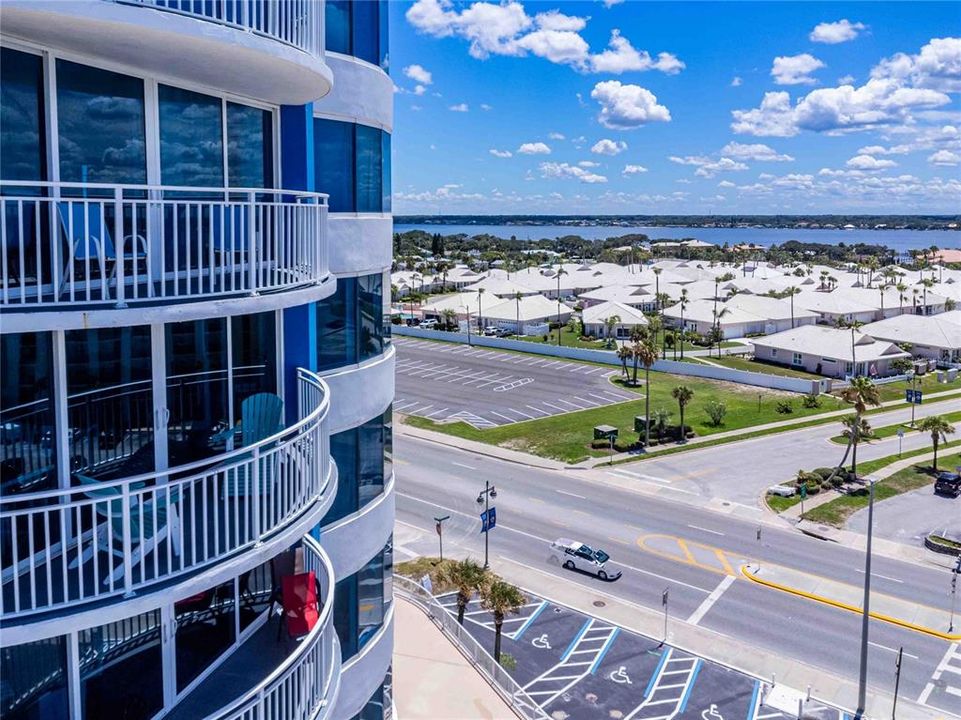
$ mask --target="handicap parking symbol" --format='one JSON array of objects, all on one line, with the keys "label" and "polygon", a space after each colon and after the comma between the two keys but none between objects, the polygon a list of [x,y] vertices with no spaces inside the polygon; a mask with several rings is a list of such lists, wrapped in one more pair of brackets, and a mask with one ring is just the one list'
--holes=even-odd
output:
[{"label": "handicap parking symbol", "polygon": [[717,704],[711,704],[709,708],[702,711],[701,716],[702,720],[723,720],[723,716],[721,714],[717,709]]},{"label": "handicap parking symbol", "polygon": [[551,649],[549,642],[547,633],[545,633],[540,636],[532,640],[531,643],[535,648],[542,649]]},{"label": "handicap parking symbol", "polygon": [[626,666],[620,666],[618,670],[610,672],[609,678],[614,682],[620,684],[633,684],[626,671]]}]

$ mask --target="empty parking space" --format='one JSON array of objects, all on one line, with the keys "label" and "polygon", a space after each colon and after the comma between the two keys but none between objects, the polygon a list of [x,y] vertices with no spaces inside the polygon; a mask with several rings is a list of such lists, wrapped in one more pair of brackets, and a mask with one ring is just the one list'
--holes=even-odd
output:
[{"label": "empty parking space", "polygon": [[593,408],[644,397],[613,386],[608,379],[618,369],[539,356],[505,352],[456,344],[440,343],[404,338],[394,338],[397,349],[395,411],[439,421],[463,421],[479,429],[483,429]]}]

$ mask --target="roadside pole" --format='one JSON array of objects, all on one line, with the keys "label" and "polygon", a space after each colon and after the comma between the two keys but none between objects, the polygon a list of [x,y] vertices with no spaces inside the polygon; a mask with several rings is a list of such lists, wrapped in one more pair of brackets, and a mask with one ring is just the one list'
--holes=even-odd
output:
[{"label": "roadside pole", "polygon": [[898,428],[897,433],[899,444],[898,458],[901,458],[902,452],[902,441],[904,436],[904,432],[903,428]]},{"label": "roadside pole", "polygon": [[951,590],[951,599],[952,597],[950,619],[948,632],[951,633],[954,629],[954,620],[956,600],[957,582],[958,576],[961,575],[961,555],[959,555],[955,566],[952,571]]},{"label": "roadside pole", "polygon": [[859,719],[864,717],[866,698],[867,670],[870,615],[870,596],[873,512],[875,489],[875,480],[869,478],[869,497],[865,567],[865,575],[862,611],[862,618],[858,702],[855,718]]},{"label": "roadside pole", "polygon": [[662,595],[662,604],[664,611],[664,628],[663,639],[661,644],[662,646],[667,643],[668,635],[668,626],[669,604],[669,587],[663,590]]},{"label": "roadside pole", "polygon": [[896,720],[896,708],[897,704],[900,678],[901,672],[903,653],[903,646],[899,648],[899,649],[896,661],[896,673],[892,711],[892,720]]},{"label": "roadside pole", "polygon": [[449,515],[441,517],[434,517],[435,523],[435,527],[439,540],[439,558],[442,563],[443,559],[443,522],[450,519]]}]

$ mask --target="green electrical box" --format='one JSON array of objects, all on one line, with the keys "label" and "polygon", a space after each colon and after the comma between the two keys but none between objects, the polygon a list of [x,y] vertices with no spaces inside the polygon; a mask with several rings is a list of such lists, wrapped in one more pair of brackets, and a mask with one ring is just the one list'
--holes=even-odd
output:
[{"label": "green electrical box", "polygon": [[593,427],[593,436],[595,440],[605,439],[606,440],[615,440],[618,436],[618,430],[616,427],[608,425],[601,425]]}]

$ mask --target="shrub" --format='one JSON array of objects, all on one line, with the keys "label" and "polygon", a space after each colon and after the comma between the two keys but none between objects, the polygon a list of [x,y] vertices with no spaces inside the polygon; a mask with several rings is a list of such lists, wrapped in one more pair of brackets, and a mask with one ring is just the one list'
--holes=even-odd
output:
[{"label": "shrub", "polygon": [[821,405],[819,394],[811,393],[804,396],[803,403],[803,407],[808,409],[819,408]]},{"label": "shrub", "polygon": [[793,413],[793,406],[790,401],[786,400],[782,400],[777,402],[775,408],[777,413],[782,414],[789,414]]},{"label": "shrub", "polygon": [[712,401],[705,406],[705,410],[709,417],[712,426],[719,427],[722,423],[727,411],[726,405],[724,403],[717,401]]},{"label": "shrub", "polygon": [[507,653],[502,653],[500,659],[500,665],[506,670],[510,672],[516,670],[517,664],[516,658],[514,658],[511,654]]},{"label": "shrub", "polygon": [[829,478],[834,471],[834,468],[826,467],[821,467],[823,468],[818,468],[812,471],[812,473],[818,475],[820,478],[825,479]]}]

